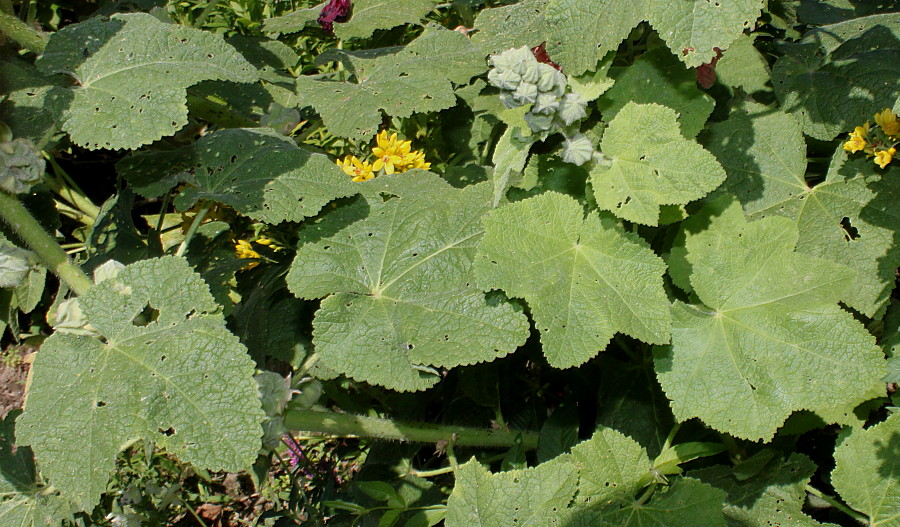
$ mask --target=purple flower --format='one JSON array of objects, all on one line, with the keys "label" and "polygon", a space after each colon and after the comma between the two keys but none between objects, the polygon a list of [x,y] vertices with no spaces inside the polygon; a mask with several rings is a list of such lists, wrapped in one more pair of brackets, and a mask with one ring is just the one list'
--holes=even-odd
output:
[{"label": "purple flower", "polygon": [[351,0],[331,0],[322,10],[320,15],[317,21],[324,30],[333,35],[333,22],[341,23],[346,22],[350,14],[351,4]]}]

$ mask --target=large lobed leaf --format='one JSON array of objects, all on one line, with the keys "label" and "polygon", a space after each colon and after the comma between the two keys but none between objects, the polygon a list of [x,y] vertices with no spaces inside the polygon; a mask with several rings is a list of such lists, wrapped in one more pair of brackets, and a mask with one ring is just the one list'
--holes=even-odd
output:
[{"label": "large lobed leaf", "polygon": [[454,31],[432,26],[406,47],[340,53],[352,65],[354,76],[353,82],[331,80],[326,76],[302,76],[297,79],[297,90],[305,104],[313,107],[321,116],[329,131],[336,135],[367,141],[376,133],[382,120],[381,110],[394,117],[408,117],[414,113],[433,112],[452,107],[457,103],[453,88],[454,84],[463,84],[487,70],[482,55],[466,36]]},{"label": "large lobed leaf", "polygon": [[324,215],[319,222],[305,226],[300,233],[300,246],[287,278],[288,287],[298,297],[309,299],[325,298],[315,316],[313,345],[326,367],[360,380],[403,391],[423,390],[440,379],[434,367],[450,367],[492,360],[509,353],[525,342],[528,332],[527,320],[517,308],[495,297],[488,299],[475,284],[471,274],[476,242],[482,237],[481,217],[491,206],[491,188],[487,182],[456,190],[433,173],[413,171],[357,184],[365,198]]},{"label": "large lobed leaf", "polygon": [[512,48],[519,48],[523,46],[535,47],[548,40],[550,29],[544,17],[548,0],[525,0],[514,4],[481,10],[476,18],[474,27],[477,31],[472,35],[472,41],[486,54],[496,54]]},{"label": "large lobed leaf", "polygon": [[724,166],[728,176],[722,190],[736,195],[751,218],[781,215],[795,220],[800,230],[798,251],[846,265],[857,273],[852,284],[839,299],[869,317],[881,318],[895,283],[894,271],[900,264],[900,244],[896,233],[900,230],[900,210],[895,206],[900,198],[900,181],[897,168],[879,169],[872,161],[861,156],[848,156],[842,148],[837,149],[825,180],[811,187],[806,181],[806,148],[799,124],[794,117],[759,105],[746,105],[732,113],[727,121],[712,126],[707,146]]},{"label": "large lobed leaf", "polygon": [[[350,18],[344,22],[334,24],[333,29],[336,36],[341,39],[368,38],[377,30],[390,29],[401,25],[418,23],[435,8],[439,0],[354,0]],[[264,28],[268,33],[294,33],[303,30],[307,25],[315,22],[328,2],[327,1],[310,8],[299,9],[291,13],[266,20]]]},{"label": "large lobed leaf", "polygon": [[544,353],[551,366],[564,368],[580,365],[604,349],[616,331],[621,332],[650,343],[666,343],[669,339],[670,317],[662,281],[665,265],[641,239],[624,231],[612,219],[592,213],[585,217],[582,206],[572,198],[552,191],[536,197],[501,207],[484,218],[485,236],[479,245],[475,269],[479,285],[485,289],[502,289],[510,296],[523,298],[528,302],[541,338]]},{"label": "large lobed leaf", "polygon": [[19,421],[19,441],[32,446],[43,473],[62,494],[84,510],[91,510],[105,489],[119,449],[138,439],[151,441],[183,460],[211,470],[239,471],[253,465],[260,447],[262,412],[257,394],[253,364],[242,345],[227,329],[208,288],[182,258],[169,257],[140,261],[92,288],[78,300],[88,322],[103,336],[103,340],[58,332],[45,341],[34,363],[27,410]]},{"label": "large lobed leaf", "polygon": [[743,438],[769,440],[792,411],[804,409],[818,413],[826,422],[854,422],[852,411],[856,405],[883,394],[884,359],[872,336],[848,313],[838,307],[837,301],[852,279],[852,273],[843,266],[794,251],[799,237],[795,222],[778,216],[748,223],[738,202],[725,196],[684,222],[686,255],[684,262],[676,263],[689,273],[691,286],[703,305],[688,305],[677,301],[673,307],[672,346],[659,349],[655,360],[658,378],[671,401],[676,418],[682,421],[696,416],[715,429]]},{"label": "large lobed leaf", "polygon": [[720,185],[726,178],[726,173],[714,156],[694,141],[683,137],[675,110],[656,104],[637,104],[629,102],[616,115],[605,131],[600,144],[601,152],[610,161],[597,164],[591,172],[591,180],[598,207],[629,221],[654,226],[658,225],[661,205],[682,205],[705,195]]},{"label": "large lobed leaf", "polygon": [[133,149],[173,134],[187,123],[186,88],[205,80],[227,80],[235,82],[252,82],[258,79],[257,71],[233,48],[225,43],[221,36],[173,24],[165,24],[151,15],[136,13],[92,18],[84,22],[67,26],[52,36],[44,53],[37,62],[40,69],[49,74],[58,73],[71,76],[78,84],[68,90],[68,106],[62,113],[62,129],[69,133],[75,143],[90,149]]},{"label": "large lobed leaf", "polygon": [[738,0],[715,2],[704,0],[683,0],[675,2],[664,0],[550,0],[544,15],[551,29],[548,50],[552,58],[570,75],[579,75],[585,71],[594,69],[599,59],[619,45],[640,22],[647,21],[657,30],[672,52],[689,67],[695,67],[708,62],[716,56],[715,47],[724,50],[749,27],[753,25],[760,13],[763,3],[759,0]]}]

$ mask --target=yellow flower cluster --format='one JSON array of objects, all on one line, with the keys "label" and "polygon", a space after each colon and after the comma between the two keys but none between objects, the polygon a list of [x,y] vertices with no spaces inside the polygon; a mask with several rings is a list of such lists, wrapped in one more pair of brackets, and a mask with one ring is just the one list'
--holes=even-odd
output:
[{"label": "yellow flower cluster", "polygon": [[430,169],[431,163],[425,161],[424,152],[411,150],[411,141],[398,140],[396,132],[388,138],[387,131],[383,131],[376,136],[377,146],[372,148],[372,153],[375,157],[374,162],[362,161],[355,156],[348,155],[342,160],[336,160],[337,164],[344,172],[352,177],[352,181],[357,182],[367,181],[374,178],[381,172],[388,174],[401,173],[413,169]]},{"label": "yellow flower cluster", "polygon": [[862,126],[857,126],[843,146],[845,150],[851,153],[862,151],[866,153],[868,157],[874,157],[874,162],[883,169],[891,162],[897,151],[896,147],[900,144],[900,121],[891,109],[887,108],[874,115],[877,128],[873,130],[868,121]]},{"label": "yellow flower cluster", "polygon": [[[235,252],[238,259],[253,259],[257,261],[250,262],[241,269],[243,270],[249,270],[259,265],[259,260],[263,258],[261,254],[253,248],[252,242],[240,238],[235,244]],[[256,243],[269,249],[274,252],[278,252],[284,249],[270,238],[263,236],[255,240]]]}]

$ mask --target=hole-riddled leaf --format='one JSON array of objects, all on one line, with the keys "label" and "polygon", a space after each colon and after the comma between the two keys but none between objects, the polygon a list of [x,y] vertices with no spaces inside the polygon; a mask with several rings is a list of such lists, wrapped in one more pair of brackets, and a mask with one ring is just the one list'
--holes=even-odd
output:
[{"label": "hole-riddled leaf", "polygon": [[254,82],[258,77],[256,70],[218,35],[160,21],[151,15],[136,13],[92,18],[82,23],[69,25],[53,35],[37,64],[44,72],[68,74],[77,81],[77,86],[67,91],[68,107],[62,115],[62,128],[69,133],[74,142],[89,149],[132,149],[173,134],[187,123],[186,88],[205,80],[229,80],[235,82]]},{"label": "hole-riddled leaf", "polygon": [[[20,443],[32,446],[43,473],[64,496],[73,500],[83,510],[91,510],[106,487],[118,451],[132,440],[148,438],[183,460],[211,470],[239,471],[253,464],[260,446],[262,413],[253,376],[255,367],[240,342],[227,330],[207,287],[183,260],[168,257],[135,263],[90,289],[79,301],[87,319],[105,340],[57,332],[45,341],[35,360],[27,411],[19,422]],[[157,306],[158,318],[142,326],[131,323],[149,305]]]}]

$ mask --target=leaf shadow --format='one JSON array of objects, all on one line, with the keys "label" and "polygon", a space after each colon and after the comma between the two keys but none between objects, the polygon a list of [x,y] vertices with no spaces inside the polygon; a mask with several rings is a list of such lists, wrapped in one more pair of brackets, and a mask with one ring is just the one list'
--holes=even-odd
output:
[{"label": "leaf shadow", "polygon": [[890,436],[887,442],[875,441],[874,445],[877,449],[876,456],[880,462],[878,468],[878,473],[883,479],[896,481],[900,481],[900,432],[895,431]]},{"label": "leaf shadow", "polygon": [[[784,54],[775,65],[773,72],[773,82],[784,110],[789,113],[804,113],[811,123],[823,127],[829,135],[834,131],[850,130],[879,110],[892,104],[900,95],[900,69],[893,66],[900,57],[900,41],[890,28],[879,24],[848,40],[827,28],[819,28],[808,33],[801,42],[782,45]],[[785,96],[802,89],[805,93],[799,96],[793,104],[785,104]]]}]

